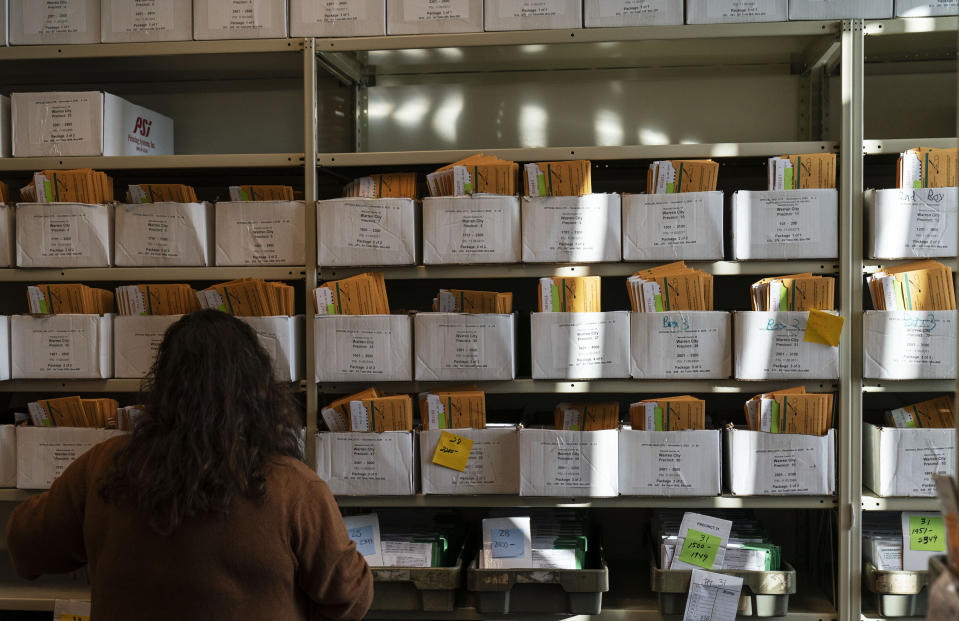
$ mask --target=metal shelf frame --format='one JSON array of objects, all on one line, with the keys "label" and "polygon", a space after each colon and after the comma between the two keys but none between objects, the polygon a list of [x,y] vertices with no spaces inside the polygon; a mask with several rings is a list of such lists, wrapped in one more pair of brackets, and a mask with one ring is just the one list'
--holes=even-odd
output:
[{"label": "metal shelf frame", "polygon": [[[369,80],[379,75],[415,74],[439,78],[459,66],[441,53],[447,48],[461,50],[464,70],[476,69],[477,58],[488,54],[490,76],[498,71],[620,66],[673,67],[708,59],[714,64],[793,63],[807,80],[808,123],[797,141],[492,149],[483,152],[519,162],[557,159],[632,160],[691,157],[758,158],[794,152],[841,152],[840,162],[840,258],[823,261],[692,262],[698,267],[718,276],[760,275],[806,271],[839,275],[839,310],[847,320],[840,349],[841,378],[817,383],[839,391],[838,494],[834,497],[613,498],[607,499],[418,496],[398,498],[339,498],[344,507],[588,507],[633,509],[667,507],[691,508],[822,509],[838,513],[838,600],[793,609],[786,619],[824,621],[860,619],[861,525],[863,511],[936,508],[930,499],[880,499],[861,488],[861,406],[864,393],[948,392],[956,387],[952,380],[883,382],[862,379],[862,274],[883,262],[863,260],[863,157],[895,153],[912,146],[954,146],[955,138],[863,140],[864,65],[870,44],[879,58],[894,57],[905,42],[929,38],[928,48],[935,54],[950,35],[954,46],[958,18],[933,18],[566,30],[331,39],[301,39],[17,47],[0,48],[0,73],[21,61],[55,68],[58,58],[82,63],[92,71],[108,71],[115,59],[137,58],[162,63],[164,59],[202,57],[242,72],[243,59],[255,54],[276,58],[287,72],[294,61],[302,77],[304,135],[302,152],[138,157],[0,158],[0,172],[29,172],[44,168],[94,168],[102,170],[212,170],[293,169],[302,171],[307,205],[305,265],[288,267],[124,268],[41,270],[0,270],[0,282],[13,285],[35,281],[88,281],[92,282],[170,280],[215,281],[245,276],[297,281],[308,301],[318,280],[354,274],[361,268],[317,266],[316,227],[317,174],[350,175],[333,169],[445,164],[475,152],[463,149],[364,152],[366,125],[362,108]],[[543,395],[547,394],[672,392],[753,394],[795,382],[747,382],[732,380],[643,381],[639,380],[551,381],[520,379],[483,385],[492,394]],[[403,266],[383,268],[388,279],[407,280],[462,278],[532,278],[551,274],[624,276],[651,264],[622,262],[585,265]],[[318,152],[320,80],[329,74],[353,90],[356,125],[353,152]],[[140,380],[32,380],[0,383],[3,392],[137,392]],[[0,577],[0,608],[51,609],[54,597],[75,595],[70,586],[21,594],[4,588]],[[839,141],[823,141],[827,76],[838,70],[842,117]],[[304,381],[308,438],[316,433],[320,393],[336,393],[353,387],[347,384],[319,384]],[[615,601],[600,619],[660,619],[655,607]],[[306,322],[304,347],[307,379],[315,376],[313,321]],[[20,502],[36,493],[28,490],[0,490],[0,502]],[[452,619],[478,619],[476,611],[465,607],[448,616]],[[425,385],[412,382],[386,388],[413,392]],[[315,443],[307,441],[307,460],[315,464]],[[422,50],[426,53],[406,56],[395,51]]]}]

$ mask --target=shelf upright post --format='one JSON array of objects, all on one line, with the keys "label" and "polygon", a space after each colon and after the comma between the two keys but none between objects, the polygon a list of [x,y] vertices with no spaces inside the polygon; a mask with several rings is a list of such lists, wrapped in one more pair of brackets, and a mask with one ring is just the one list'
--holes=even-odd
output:
[{"label": "shelf upright post", "polygon": [[863,113],[864,47],[863,20],[846,20],[842,22],[841,76],[842,120],[840,147],[840,310],[846,321],[840,345],[839,434],[839,600],[838,611],[841,619],[859,619],[861,614],[861,543],[862,483],[861,478],[862,456],[862,373],[863,207]]},{"label": "shelf upright post", "polygon": [[306,204],[305,259],[306,272],[304,281],[305,341],[303,349],[305,360],[306,425],[305,457],[308,464],[315,469],[316,463],[314,438],[317,430],[318,401],[317,386],[315,378],[314,329],[313,312],[311,308],[312,293],[316,286],[317,275],[316,204],[317,197],[316,186],[316,158],[317,154],[316,139],[317,134],[316,121],[317,84],[315,42],[314,38],[307,38],[304,46],[303,59],[304,88],[303,97],[304,119],[304,199]]}]

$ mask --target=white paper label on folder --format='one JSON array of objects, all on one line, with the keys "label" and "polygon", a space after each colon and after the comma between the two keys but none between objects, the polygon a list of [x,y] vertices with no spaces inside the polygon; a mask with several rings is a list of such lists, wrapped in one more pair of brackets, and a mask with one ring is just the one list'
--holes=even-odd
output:
[{"label": "white paper label on folder", "polygon": [[470,16],[469,0],[415,0],[413,1],[404,1],[404,21],[409,22],[432,21],[452,19],[468,20]]},{"label": "white paper label on folder", "polygon": [[615,17],[642,16],[652,15],[661,11],[661,7],[653,6],[651,0],[621,0],[617,1],[605,0],[600,0],[596,3],[599,6],[600,16],[604,18]]},{"label": "white paper label on folder", "polygon": [[40,144],[63,144],[83,142],[92,138],[91,126],[93,113],[94,97],[84,94],[68,98],[53,98],[49,100],[41,99],[33,102],[28,114],[29,126],[29,133],[31,140]]},{"label": "white paper label on folder", "polygon": [[371,431],[372,427],[370,417],[368,410],[362,401],[349,401],[350,415],[350,427],[352,431]]},{"label": "white paper label on folder", "polygon": [[556,17],[565,15],[565,3],[548,0],[498,0],[500,18],[506,19],[517,18],[544,17]]},{"label": "white paper label on folder", "polygon": [[387,328],[382,329],[370,328],[357,329],[345,328],[336,328],[335,339],[335,349],[340,367],[339,371],[343,373],[352,373],[364,375],[384,375],[390,371],[389,365],[392,358],[392,352],[391,331]]},{"label": "white paper label on folder", "polygon": [[343,205],[345,213],[336,218],[335,244],[337,248],[392,251],[403,247],[402,240],[392,231],[399,231],[403,229],[402,206],[391,203],[361,203],[349,204]]},{"label": "white paper label on folder", "polygon": [[694,568],[692,572],[683,621],[734,621],[737,615],[743,582],[743,578],[724,574],[715,573]]},{"label": "white paper label on folder", "polygon": [[67,0],[23,0],[22,4],[23,14],[23,28],[25,33],[29,35],[61,34],[85,32],[87,27],[86,22],[86,2],[82,2]]},{"label": "white paper label on folder", "polygon": [[224,2],[210,2],[208,12],[208,26],[211,31],[220,30],[253,29],[265,29],[271,27],[271,9],[268,0],[228,0]]},{"label": "white paper label on folder", "polygon": [[26,217],[41,219],[42,233],[39,257],[55,257],[59,258],[68,257],[74,258],[86,256],[89,245],[89,223],[79,215],[69,214],[63,215],[40,214]]},{"label": "white paper label on folder", "polygon": [[113,2],[111,7],[112,15],[112,27],[114,32],[130,33],[171,31],[175,29],[174,7],[176,3],[171,0],[127,0],[123,2]]},{"label": "white paper label on folder", "polygon": [[330,25],[361,21],[367,18],[367,1],[343,0],[313,0],[302,3],[303,19],[305,23],[317,24],[321,23]]}]

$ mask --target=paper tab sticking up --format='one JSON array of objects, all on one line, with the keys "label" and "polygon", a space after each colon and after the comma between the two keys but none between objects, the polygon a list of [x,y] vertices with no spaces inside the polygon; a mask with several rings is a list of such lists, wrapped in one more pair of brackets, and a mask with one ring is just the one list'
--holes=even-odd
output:
[{"label": "paper tab sticking up", "polygon": [[723,569],[725,553],[732,525],[731,521],[695,513],[684,513],[679,533],[679,537],[682,542],[679,553],[673,559],[670,565],[670,570],[683,569]]},{"label": "paper tab sticking up", "polygon": [[743,582],[743,578],[694,569],[693,568],[683,621],[734,621],[737,613]]}]

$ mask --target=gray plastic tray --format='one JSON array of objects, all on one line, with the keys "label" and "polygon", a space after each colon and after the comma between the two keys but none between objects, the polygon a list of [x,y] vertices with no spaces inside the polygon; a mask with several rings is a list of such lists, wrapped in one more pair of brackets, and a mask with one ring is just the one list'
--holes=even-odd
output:
[{"label": "gray plastic tray", "polygon": [[863,577],[866,589],[870,594],[877,612],[881,617],[902,617],[925,616],[928,602],[928,571],[899,571],[877,570],[872,563],[865,563]]},{"label": "gray plastic tray", "polygon": [[482,614],[501,614],[524,613],[585,615],[598,615],[602,608],[602,595],[609,590],[608,567],[601,559],[601,569],[569,570],[535,569],[478,569],[478,561],[474,560],[467,572],[467,588],[475,595],[478,611]]},{"label": "gray plastic tray", "polygon": [[[768,617],[785,616],[788,612],[789,595],[796,593],[796,571],[790,564],[783,562],[784,570],[776,571],[751,571],[721,570],[717,572],[743,578],[743,587],[737,616]],[[652,565],[651,570],[651,588],[658,596],[660,611],[663,615],[684,615],[692,570],[661,570]]]},{"label": "gray plastic tray", "polygon": [[453,611],[456,592],[462,582],[463,561],[461,553],[453,567],[425,568],[379,567],[371,568],[374,580],[374,597],[370,610],[441,612]]}]

